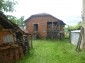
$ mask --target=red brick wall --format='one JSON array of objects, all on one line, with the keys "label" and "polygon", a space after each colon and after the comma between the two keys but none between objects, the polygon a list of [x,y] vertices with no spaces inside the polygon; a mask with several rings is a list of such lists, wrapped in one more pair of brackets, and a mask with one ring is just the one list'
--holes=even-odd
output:
[{"label": "red brick wall", "polygon": [[35,17],[26,22],[26,30],[31,34],[33,34],[34,29],[34,25],[32,24],[38,24],[38,31],[42,38],[46,38],[47,34],[47,22],[57,21],[55,18],[48,16],[44,17]]}]

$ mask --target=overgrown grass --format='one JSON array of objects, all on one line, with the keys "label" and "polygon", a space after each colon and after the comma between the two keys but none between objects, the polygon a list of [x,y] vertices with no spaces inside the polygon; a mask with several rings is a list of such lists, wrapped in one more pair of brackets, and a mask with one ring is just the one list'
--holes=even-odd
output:
[{"label": "overgrown grass", "polygon": [[63,41],[57,40],[33,40],[33,49],[31,49],[30,53],[27,53],[25,58],[19,62],[17,63],[85,63],[85,52],[84,51],[80,52],[76,52],[75,49],[76,47],[68,42],[68,40],[61,40]]}]

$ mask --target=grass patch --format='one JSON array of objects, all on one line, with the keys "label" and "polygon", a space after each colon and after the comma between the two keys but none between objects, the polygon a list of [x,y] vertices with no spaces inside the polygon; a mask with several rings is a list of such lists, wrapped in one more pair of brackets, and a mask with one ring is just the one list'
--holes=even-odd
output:
[{"label": "grass patch", "polygon": [[80,52],[76,52],[75,49],[76,47],[68,42],[68,40],[60,40],[62,41],[58,40],[33,40],[33,49],[31,49],[30,53],[27,53],[24,59],[21,60],[17,63],[85,63],[85,51]]}]

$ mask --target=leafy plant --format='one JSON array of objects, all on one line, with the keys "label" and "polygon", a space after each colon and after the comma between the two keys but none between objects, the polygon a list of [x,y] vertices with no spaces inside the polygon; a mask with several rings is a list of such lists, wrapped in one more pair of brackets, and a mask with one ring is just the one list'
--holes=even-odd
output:
[{"label": "leafy plant", "polygon": [[17,1],[13,0],[0,0],[0,11],[7,12],[13,12],[14,10],[14,5],[18,4],[17,3]]}]

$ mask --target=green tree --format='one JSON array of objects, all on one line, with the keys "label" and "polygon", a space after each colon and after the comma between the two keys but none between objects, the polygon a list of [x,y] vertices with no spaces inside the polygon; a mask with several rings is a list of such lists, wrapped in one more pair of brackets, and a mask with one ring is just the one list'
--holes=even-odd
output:
[{"label": "green tree", "polygon": [[75,30],[80,30],[81,28],[81,23],[80,21],[77,25],[73,26],[67,25],[67,27],[65,27],[65,38],[69,38],[70,31]]},{"label": "green tree", "polygon": [[21,16],[19,19],[14,16],[10,15],[7,15],[8,19],[10,20],[14,23],[23,28],[25,27],[24,18],[24,16]]},{"label": "green tree", "polygon": [[24,16],[21,16],[20,20],[19,18],[20,22],[20,25],[23,29],[25,27]]},{"label": "green tree", "polygon": [[18,3],[14,0],[0,0],[0,11],[7,12],[13,12],[14,10],[14,5],[16,5]]},{"label": "green tree", "polygon": [[75,29],[75,27],[73,26],[69,26],[68,24],[68,31],[76,30]]},{"label": "green tree", "polygon": [[76,30],[80,30],[81,28],[81,22],[78,23],[78,24],[74,26],[69,26],[68,24],[68,31]]},{"label": "green tree", "polygon": [[14,16],[10,15],[7,15],[8,19],[12,21],[14,23],[18,25],[19,25],[20,21],[19,23],[19,19]]},{"label": "green tree", "polygon": [[81,28],[81,22],[80,22],[74,27],[78,30],[82,29]]}]

